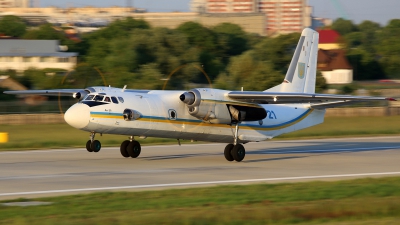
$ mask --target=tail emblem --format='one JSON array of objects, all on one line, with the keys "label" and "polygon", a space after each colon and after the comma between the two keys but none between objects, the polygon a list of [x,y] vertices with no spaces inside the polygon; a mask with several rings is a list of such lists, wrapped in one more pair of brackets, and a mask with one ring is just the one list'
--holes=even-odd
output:
[{"label": "tail emblem", "polygon": [[303,63],[299,62],[298,65],[298,77],[301,79],[303,79],[305,74],[305,63]]}]

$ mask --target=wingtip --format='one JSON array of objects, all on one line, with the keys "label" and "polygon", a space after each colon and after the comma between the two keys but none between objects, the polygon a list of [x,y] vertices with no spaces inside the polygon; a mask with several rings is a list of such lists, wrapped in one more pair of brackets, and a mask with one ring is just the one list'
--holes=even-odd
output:
[{"label": "wingtip", "polygon": [[386,100],[391,101],[398,101],[394,98],[386,98]]}]

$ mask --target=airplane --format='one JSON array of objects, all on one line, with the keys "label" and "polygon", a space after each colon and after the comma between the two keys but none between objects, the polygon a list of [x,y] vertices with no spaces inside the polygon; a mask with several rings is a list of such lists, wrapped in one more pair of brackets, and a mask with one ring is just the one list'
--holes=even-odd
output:
[{"label": "airplane", "polygon": [[281,84],[264,91],[233,91],[208,88],[197,88],[190,90],[177,91],[157,90],[139,90],[102,86],[90,87],[83,89],[65,89],[14,91],[5,91],[6,94],[30,94],[53,96],[71,96],[80,101],[73,105],[65,112],[64,119],[71,126],[90,133],[90,137],[86,144],[86,149],[90,152],[99,152],[101,148],[101,142],[95,139],[95,134],[114,134],[130,136],[128,140],[124,140],[120,146],[120,154],[126,158],[137,158],[141,152],[141,144],[133,137],[155,137],[214,142],[227,143],[224,152],[225,160],[241,162],[244,158],[246,153],[243,143],[264,141],[280,135],[313,126],[323,122],[326,109],[360,102],[379,101],[396,101],[392,98],[360,96],[320,94],[315,93],[317,57],[319,33],[306,27],[302,32],[284,80]]}]

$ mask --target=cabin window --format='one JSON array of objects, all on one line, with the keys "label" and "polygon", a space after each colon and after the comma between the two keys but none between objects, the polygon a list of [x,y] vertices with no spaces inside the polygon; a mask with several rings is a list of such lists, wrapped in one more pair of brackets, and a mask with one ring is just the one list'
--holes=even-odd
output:
[{"label": "cabin window", "polygon": [[118,101],[116,97],[112,96],[111,99],[113,103],[118,104]]},{"label": "cabin window", "polygon": [[118,97],[118,100],[122,103],[124,103],[124,99],[122,97]]},{"label": "cabin window", "polygon": [[93,100],[94,96],[95,95],[89,95],[84,99],[86,100],[90,101],[88,100]]},{"label": "cabin window", "polygon": [[111,102],[110,99],[110,97],[106,96],[104,100],[106,102]]},{"label": "cabin window", "polygon": [[96,101],[103,101],[104,97],[103,95],[96,95],[94,99]]}]

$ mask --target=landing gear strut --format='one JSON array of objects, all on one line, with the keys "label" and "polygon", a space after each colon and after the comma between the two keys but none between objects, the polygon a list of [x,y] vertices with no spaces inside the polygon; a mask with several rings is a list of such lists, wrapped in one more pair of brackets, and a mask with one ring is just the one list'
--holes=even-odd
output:
[{"label": "landing gear strut", "polygon": [[140,143],[134,140],[133,135],[132,137],[131,135],[130,140],[126,140],[121,144],[120,149],[121,155],[126,158],[130,157],[135,158],[136,158],[140,155],[141,151],[141,147]]},{"label": "landing gear strut", "polygon": [[87,151],[92,152],[99,152],[101,148],[101,144],[100,141],[96,140],[94,140],[96,132],[95,134],[95,132],[91,132],[90,135],[90,140],[87,141],[86,146]]},{"label": "landing gear strut", "polygon": [[235,161],[239,162],[243,160],[245,156],[245,149],[243,145],[239,143],[238,142],[238,137],[239,125],[239,121],[236,125],[234,136],[234,144],[229,144],[225,147],[224,154],[225,157],[227,161],[231,161],[235,160]]}]

